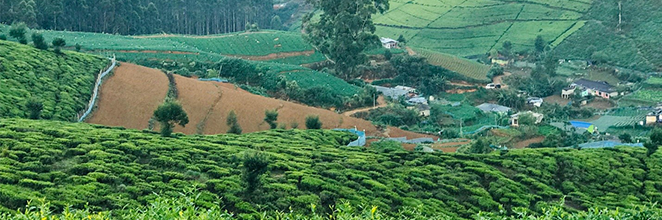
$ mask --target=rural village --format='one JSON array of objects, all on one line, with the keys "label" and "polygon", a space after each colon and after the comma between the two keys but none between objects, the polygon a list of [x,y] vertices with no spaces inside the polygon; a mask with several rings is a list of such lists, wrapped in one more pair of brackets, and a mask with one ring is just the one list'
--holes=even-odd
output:
[{"label": "rural village", "polygon": [[0,219],[504,219],[662,219],[662,114],[662,2],[638,0],[471,0],[290,0],[148,1],[0,0],[0,135]]}]

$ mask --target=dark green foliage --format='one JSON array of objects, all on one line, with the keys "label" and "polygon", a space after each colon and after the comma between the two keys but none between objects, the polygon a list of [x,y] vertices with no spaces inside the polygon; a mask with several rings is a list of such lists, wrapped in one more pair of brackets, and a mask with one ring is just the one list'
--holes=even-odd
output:
[{"label": "dark green foliage", "polygon": [[96,56],[74,53],[67,53],[67,56],[57,56],[52,53],[16,43],[7,41],[0,41],[0,99],[0,117],[10,117],[29,118],[30,109],[24,107],[29,99],[41,100],[43,107],[40,115],[42,119],[55,120],[75,121],[79,112],[83,110],[89,102],[96,77],[100,70],[107,68],[108,60]]},{"label": "dark green foliage", "polygon": [[3,34],[0,33],[0,40],[7,40],[7,35]]},{"label": "dark green foliage", "polygon": [[547,44],[543,38],[541,37],[543,36],[538,35],[535,40],[534,44],[534,48],[537,53],[542,53],[547,45]]},{"label": "dark green foliage", "polygon": [[378,36],[374,35],[375,27],[371,18],[374,13],[387,11],[389,7],[388,1],[384,0],[328,0],[324,1],[308,1],[315,4],[322,12],[318,19],[311,19],[315,13],[309,14],[302,19],[306,30],[306,40],[316,47],[320,52],[327,55],[334,63],[335,70],[341,78],[348,80],[354,78],[359,74],[356,68],[360,65],[364,64],[368,60],[367,56],[363,53],[367,48],[379,46],[379,41]]},{"label": "dark green foliage", "polygon": [[[473,218],[478,211],[498,213],[501,205],[507,215],[514,214],[513,209],[526,208],[533,214],[542,212],[541,208],[566,196],[569,211],[586,207],[628,207],[662,201],[661,152],[646,158],[646,150],[638,148],[591,149],[535,149],[513,150],[503,154],[424,154],[402,151],[379,152],[371,149],[343,147],[356,135],[344,132],[323,130],[273,130],[241,135],[183,136],[176,139],[161,138],[155,134],[132,130],[123,130],[94,125],[12,119],[2,119],[0,123],[0,149],[6,149],[0,159],[0,212],[9,212],[25,206],[28,199],[47,198],[57,213],[70,204],[73,209],[112,210],[119,215],[128,212],[121,207],[135,207],[148,204],[156,195],[177,196],[188,187],[195,187],[201,194],[195,203],[205,207],[222,207],[235,214],[292,209],[294,213],[309,214],[311,205],[334,204],[345,201],[357,206],[364,204],[376,206],[387,215],[398,217],[397,210],[408,210],[420,205],[422,215],[449,214],[448,219]],[[258,183],[251,197],[246,198],[244,167],[255,167]],[[268,156],[268,163],[258,162],[268,168],[244,164],[245,155],[252,156],[256,151]]]},{"label": "dark green foliage", "polygon": [[503,90],[498,92],[497,97],[498,104],[510,107],[516,109],[521,109],[525,106],[526,102],[525,98],[518,95],[516,91],[510,90]]},{"label": "dark green foliage", "polygon": [[75,45],[75,50],[78,52],[82,51],[81,50],[81,45],[77,43]]},{"label": "dark green foliage", "polygon": [[633,143],[632,136],[628,133],[624,133],[618,136],[618,138],[622,141],[620,142],[627,143]]},{"label": "dark green foliage", "polygon": [[28,109],[29,113],[29,118],[32,119],[39,119],[41,112],[43,109],[43,104],[41,101],[34,99],[29,99],[26,104],[26,108]]},{"label": "dark green foliage", "polygon": [[418,116],[418,112],[413,110],[407,109],[401,105],[390,105],[390,106],[369,110],[367,117],[363,117],[370,121],[384,124],[394,126],[401,126],[405,125],[409,126],[417,124],[420,120]]},{"label": "dark green foliage", "polygon": [[490,143],[487,139],[483,138],[479,138],[473,143],[472,143],[468,151],[469,153],[480,154],[488,153],[493,151],[494,150],[490,147]]},{"label": "dark green foliage", "polygon": [[384,57],[386,60],[390,60],[391,59],[393,55],[390,50],[385,50],[384,53]]},{"label": "dark green foliage", "polygon": [[502,45],[502,50],[499,52],[503,55],[507,57],[510,57],[512,54],[512,49],[513,47],[512,42],[508,41],[504,41]]},{"label": "dark green foliage", "polygon": [[322,125],[322,123],[319,119],[319,116],[308,115],[305,119],[305,124],[307,129],[321,129]]},{"label": "dark green foliage", "polygon": [[173,127],[177,124],[183,127],[189,122],[188,116],[179,103],[175,101],[166,101],[157,108],[154,112],[154,116],[155,120],[159,122],[161,126],[161,135],[164,137],[168,137],[171,135]]},{"label": "dark green foliage", "polygon": [[400,142],[392,141],[380,141],[378,142],[374,142],[370,144],[370,147],[378,151],[383,152],[400,151],[404,151],[404,150]]},{"label": "dark green foliage", "polygon": [[17,23],[12,25],[9,31],[9,36],[10,36],[15,39],[17,39],[19,43],[23,44],[27,44],[27,36],[26,38],[27,27],[25,24],[25,23],[20,22],[22,23]]},{"label": "dark green foliage", "polygon": [[407,42],[403,35],[401,34],[400,34],[397,40],[398,42],[398,43],[402,44],[406,44]]},{"label": "dark green foliage", "polygon": [[645,148],[647,148],[649,156],[657,152],[659,146],[662,146],[662,129],[656,129],[651,132],[651,133],[649,142],[645,143]]},{"label": "dark green foliage", "polygon": [[273,16],[270,23],[271,25],[271,29],[279,30],[283,29],[283,27],[281,19],[278,15],[274,15],[276,16]]},{"label": "dark green foliage", "polygon": [[267,110],[265,111],[265,115],[264,122],[266,122],[270,127],[270,129],[276,129],[278,125],[277,120],[278,116],[278,112],[277,109],[273,109],[275,110]]},{"label": "dark green foliage", "polygon": [[48,49],[48,44],[46,43],[42,34],[36,32],[32,34],[31,38],[35,47],[38,49],[44,50]]},{"label": "dark green foliage", "polygon": [[56,53],[61,53],[61,48],[65,46],[66,46],[66,41],[62,38],[55,38],[52,43],[52,44],[55,49],[54,49]]},{"label": "dark green foliage", "polygon": [[264,173],[268,171],[268,166],[270,162],[268,156],[261,152],[247,152],[244,156],[242,163],[243,167],[242,172],[242,178],[246,185],[245,192],[248,197],[252,198],[251,196],[256,189],[261,186],[261,178]]},{"label": "dark green foliage", "polygon": [[504,73],[504,68],[502,66],[498,65],[493,65],[489,72],[488,71],[487,77],[491,79],[491,78],[505,74]]},{"label": "dark green foliage", "polygon": [[237,116],[234,110],[231,110],[227,117],[226,121],[226,125],[230,127],[227,133],[234,134],[240,134],[242,133],[242,129],[238,122]]}]

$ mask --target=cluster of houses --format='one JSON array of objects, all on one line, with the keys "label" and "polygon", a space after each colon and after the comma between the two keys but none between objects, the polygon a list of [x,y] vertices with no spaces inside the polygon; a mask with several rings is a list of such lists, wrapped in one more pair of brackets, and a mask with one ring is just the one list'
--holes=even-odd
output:
[{"label": "cluster of houses", "polygon": [[[518,127],[520,124],[520,117],[526,115],[530,115],[533,119],[534,124],[542,123],[545,115],[538,113],[530,111],[524,111],[526,112],[521,112],[511,115],[509,121],[510,126]],[[486,113],[491,113],[489,112],[506,115],[510,113],[512,109],[508,107],[496,104],[488,103],[484,103],[475,107]]]},{"label": "cluster of houses", "polygon": [[430,111],[429,100],[431,101],[435,99],[432,97],[426,98],[421,96],[417,93],[415,88],[404,86],[397,86],[393,88],[378,86],[373,86],[378,91],[385,95],[383,96],[389,97],[394,100],[398,100],[404,97],[404,101],[409,105],[408,109],[416,110],[420,115],[425,117],[430,116]]},{"label": "cluster of houses", "polygon": [[579,79],[571,84],[567,87],[562,90],[561,98],[569,99],[574,95],[576,90],[580,90],[579,91],[582,97],[585,97],[590,95],[607,99],[614,98],[620,95],[624,95],[623,93],[619,93],[614,87],[610,85],[606,82],[595,81],[584,79]]},{"label": "cluster of houses", "polygon": [[646,115],[645,120],[645,125],[650,126],[662,126],[662,106],[659,106],[652,111]]}]

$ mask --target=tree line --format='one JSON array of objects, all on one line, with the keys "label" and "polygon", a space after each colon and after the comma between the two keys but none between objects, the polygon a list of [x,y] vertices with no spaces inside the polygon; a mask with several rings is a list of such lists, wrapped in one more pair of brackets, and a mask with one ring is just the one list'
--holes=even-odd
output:
[{"label": "tree line", "polygon": [[[279,22],[272,22],[274,15],[273,4],[271,0],[219,0],[215,1],[195,0],[181,1],[167,0],[142,0],[136,1],[122,0],[0,0],[0,7],[2,11],[0,15],[0,22],[9,24],[22,21],[32,28],[38,28],[60,30],[130,34],[174,33],[183,34],[212,34],[242,31],[250,26],[269,27],[274,23],[280,26]],[[271,27],[278,29],[282,27]]]}]

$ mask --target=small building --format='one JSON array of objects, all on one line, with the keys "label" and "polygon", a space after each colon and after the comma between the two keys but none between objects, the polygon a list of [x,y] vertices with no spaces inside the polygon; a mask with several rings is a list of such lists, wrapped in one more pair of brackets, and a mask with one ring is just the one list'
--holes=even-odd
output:
[{"label": "small building", "polygon": [[572,86],[567,87],[563,89],[562,90],[561,97],[565,99],[570,99],[571,96],[574,95],[574,94],[576,87],[571,85]]},{"label": "small building", "polygon": [[492,64],[497,64],[501,66],[506,66],[510,64],[511,60],[501,56],[498,57],[490,59]]},{"label": "small building", "polygon": [[390,49],[393,48],[398,48],[398,41],[394,40],[395,39],[381,37],[380,40],[382,44],[383,47],[386,48]]},{"label": "small building", "polygon": [[406,101],[408,103],[406,104],[415,105],[428,105],[428,102],[426,98],[422,97],[413,97],[415,98],[411,98]]},{"label": "small building", "polygon": [[645,125],[650,126],[662,125],[662,109],[657,109],[647,114],[645,118]]},{"label": "small building", "polygon": [[274,4],[273,6],[273,10],[278,10],[283,8],[287,6],[287,3],[283,3],[279,4]]},{"label": "small building", "polygon": [[418,112],[419,116],[424,117],[429,117],[430,115],[430,109],[431,109],[429,105],[425,104],[418,104],[420,105],[412,106],[407,107],[407,109],[414,110]]},{"label": "small building", "polygon": [[536,97],[531,97],[527,98],[527,104],[532,105],[537,107],[541,107],[541,106],[544,101],[542,98]]},{"label": "small building", "polygon": [[478,108],[484,112],[492,112],[504,114],[509,112],[510,110],[511,112],[511,108],[504,106],[496,104],[486,103],[484,103],[476,107]]},{"label": "small building", "polygon": [[[592,95],[600,97],[607,99],[618,96],[618,92],[614,88],[614,87],[610,85],[606,82],[601,82],[584,79],[580,79],[571,84],[571,86],[582,89],[582,96]],[[574,89],[573,92],[574,94]]]},{"label": "small building", "polygon": [[530,115],[535,119],[534,124],[540,124],[542,121],[544,117],[543,114],[537,113],[530,111],[526,111],[528,112],[522,112],[512,115],[510,119],[510,125],[515,127],[519,126],[520,119],[519,121],[520,116],[526,115]]},{"label": "small building", "polygon": [[380,92],[386,96],[396,100],[400,99],[401,97],[405,97],[409,95],[410,93],[414,93],[415,89],[410,87],[402,86],[397,86],[394,88],[385,87],[379,86],[372,86],[379,92]]}]

